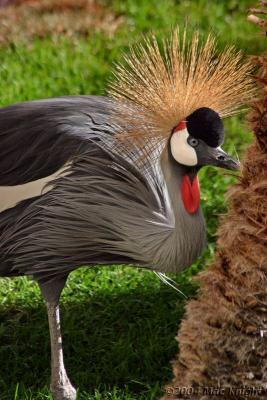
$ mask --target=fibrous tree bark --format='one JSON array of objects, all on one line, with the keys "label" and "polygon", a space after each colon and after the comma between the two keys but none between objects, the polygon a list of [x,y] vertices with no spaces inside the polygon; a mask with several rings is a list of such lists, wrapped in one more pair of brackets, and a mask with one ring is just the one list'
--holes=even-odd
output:
[{"label": "fibrous tree bark", "polygon": [[[164,400],[183,399],[201,400],[222,399],[267,399],[267,393],[267,54],[254,59],[261,66],[256,78],[260,87],[260,98],[252,103],[248,121],[254,133],[255,141],[248,149],[243,163],[239,182],[229,190],[229,213],[223,218],[218,235],[218,249],[214,263],[198,276],[200,291],[198,298],[190,301],[187,306],[185,318],[182,322],[177,338],[180,350],[178,357],[173,363],[174,379],[166,388]],[[261,1],[261,9],[252,9],[248,19],[262,27],[266,35],[267,23],[265,19],[267,1]]]}]

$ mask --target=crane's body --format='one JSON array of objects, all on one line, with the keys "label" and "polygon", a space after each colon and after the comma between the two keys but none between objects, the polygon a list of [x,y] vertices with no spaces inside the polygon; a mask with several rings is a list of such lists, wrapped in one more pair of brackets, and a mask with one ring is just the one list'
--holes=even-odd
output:
[{"label": "crane's body", "polygon": [[[110,99],[84,96],[25,103],[0,110],[0,119],[2,127],[1,141],[9,140],[9,157],[1,156],[0,196],[2,187],[2,199],[7,188],[17,189],[17,194],[28,186],[23,201],[13,206],[14,198],[0,214],[0,229],[2,234],[0,244],[0,275],[8,276],[25,274],[32,275],[38,280],[46,281],[68,273],[75,268],[85,265],[124,263],[150,268],[162,272],[176,272],[191,264],[201,253],[205,244],[205,225],[200,207],[193,215],[185,211],[181,196],[181,180],[187,169],[171,160],[169,144],[165,143],[165,148],[153,150],[145,165],[136,162],[143,150],[126,151],[124,143],[117,145],[108,111]],[[41,156],[34,163],[27,151],[31,144],[35,152]],[[31,194],[31,182],[39,184],[39,195]]]},{"label": "crane's body", "polygon": [[38,282],[47,305],[51,342],[52,366],[52,378],[51,387],[55,400],[73,400],[77,397],[64,368],[59,319],[59,297],[69,274],[73,269],[86,265],[130,264],[160,272],[178,272],[193,263],[202,252],[206,244],[205,223],[200,206],[199,169],[207,164],[236,170],[239,164],[220,148],[224,137],[222,117],[230,114],[253,93],[249,63],[241,63],[239,54],[228,48],[215,63],[214,42],[210,37],[203,47],[199,47],[197,34],[193,39],[190,51],[186,47],[184,34],[181,46],[178,35],[174,35],[171,42],[164,46],[164,57],[154,39],[128,58],[128,68],[119,67],[111,97],[75,96],[22,103],[0,109],[0,276],[6,277],[24,275],[33,276]]}]

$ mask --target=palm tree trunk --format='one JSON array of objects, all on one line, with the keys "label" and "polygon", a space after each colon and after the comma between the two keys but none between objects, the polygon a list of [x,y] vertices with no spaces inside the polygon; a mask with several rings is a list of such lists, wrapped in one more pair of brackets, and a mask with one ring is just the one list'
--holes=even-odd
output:
[{"label": "palm tree trunk", "polygon": [[[199,275],[200,293],[198,299],[190,301],[187,306],[186,314],[177,337],[179,343],[180,353],[173,363],[174,379],[166,388],[164,400],[181,399],[201,400],[258,399],[267,398],[267,54],[254,59],[262,66],[256,78],[261,88],[261,99],[252,103],[249,121],[255,136],[254,142],[248,150],[243,165],[239,183],[232,187],[229,194],[230,208],[219,229],[218,249],[214,263],[209,269]],[[267,30],[267,21],[256,16],[261,13],[266,14],[266,9],[261,10],[253,9],[253,14],[247,18]],[[262,1],[263,8],[267,5],[267,1]]]}]

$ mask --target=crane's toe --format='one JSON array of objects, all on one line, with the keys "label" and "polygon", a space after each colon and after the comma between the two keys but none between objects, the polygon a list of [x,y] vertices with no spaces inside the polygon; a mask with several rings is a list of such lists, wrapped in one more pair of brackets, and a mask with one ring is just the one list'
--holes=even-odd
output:
[{"label": "crane's toe", "polygon": [[53,397],[54,400],[76,400],[77,396],[76,397],[77,394],[76,389],[72,386],[70,382],[68,380],[68,382],[64,384],[64,386],[56,384],[51,384],[51,387],[50,387]]}]

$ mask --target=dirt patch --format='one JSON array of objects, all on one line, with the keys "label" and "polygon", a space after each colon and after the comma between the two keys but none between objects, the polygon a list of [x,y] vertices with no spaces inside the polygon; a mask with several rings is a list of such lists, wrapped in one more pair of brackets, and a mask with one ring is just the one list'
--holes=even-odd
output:
[{"label": "dirt patch", "polygon": [[0,45],[21,41],[28,42],[35,38],[44,38],[48,36],[57,36],[61,35],[70,36],[80,35],[85,36],[97,32],[103,32],[108,35],[113,35],[117,29],[123,22],[123,18],[116,16],[113,11],[99,0],[0,0]]}]

